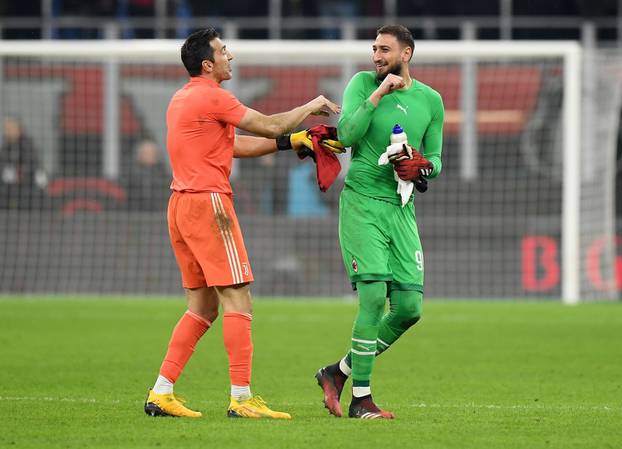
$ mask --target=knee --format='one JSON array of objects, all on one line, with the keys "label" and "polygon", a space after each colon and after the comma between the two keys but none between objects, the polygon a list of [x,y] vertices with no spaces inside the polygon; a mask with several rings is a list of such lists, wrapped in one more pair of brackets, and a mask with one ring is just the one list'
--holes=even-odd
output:
[{"label": "knee", "polygon": [[382,282],[360,282],[356,284],[359,291],[359,298],[360,308],[373,316],[380,317],[384,311],[387,293],[386,288],[386,283]]},{"label": "knee", "polygon": [[219,314],[218,309],[208,308],[203,308],[189,307],[188,310],[190,312],[201,319],[210,323],[214,323],[217,318],[218,318]]},{"label": "knee", "polygon": [[219,301],[222,304],[223,312],[252,313],[252,299],[249,286],[248,284],[243,284],[241,285],[222,287],[215,287]]},{"label": "knee", "polygon": [[206,287],[201,287],[199,288],[186,288],[187,302],[188,310],[202,319],[213,323],[218,318],[219,312],[219,301],[212,288]]},{"label": "knee", "polygon": [[412,308],[408,307],[401,316],[401,322],[404,327],[410,327],[416,324],[421,318],[421,313],[420,309]]},{"label": "knee", "polygon": [[209,310],[202,312],[201,317],[210,322],[213,323],[218,319],[219,313],[217,309],[215,310]]},{"label": "knee", "polygon": [[378,297],[370,297],[360,303],[360,309],[364,310],[374,316],[378,317],[380,319],[385,309],[386,302],[386,298]]},{"label": "knee", "polygon": [[408,328],[416,324],[422,318],[421,294],[417,292],[412,292],[407,299],[408,300],[401,301],[395,313],[403,327]]}]

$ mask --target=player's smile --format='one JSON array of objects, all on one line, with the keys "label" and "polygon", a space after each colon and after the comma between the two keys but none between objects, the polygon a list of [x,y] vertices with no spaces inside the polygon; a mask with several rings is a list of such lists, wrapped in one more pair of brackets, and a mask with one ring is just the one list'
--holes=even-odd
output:
[{"label": "player's smile", "polygon": [[385,78],[391,70],[391,67],[386,60],[376,60],[378,61],[374,61],[374,63],[376,74],[377,79],[381,80]]},{"label": "player's smile", "polygon": [[228,53],[227,60],[225,64],[224,65],[225,70],[230,74],[232,73],[232,66],[231,62],[233,58],[233,56],[229,51]]},{"label": "player's smile", "polygon": [[231,54],[227,52],[227,56],[225,60],[222,64],[222,69],[226,77],[226,79],[230,79],[232,75],[232,66],[231,61],[233,58]]},{"label": "player's smile", "polygon": [[233,55],[222,42],[220,39],[216,38],[210,44],[214,50],[214,60],[212,61],[214,65],[214,69],[218,75],[216,75],[222,79],[220,80],[226,80],[231,79],[232,75],[232,67],[231,62],[233,59]]},{"label": "player's smile", "polygon": [[401,64],[397,63],[393,64],[388,63],[385,59],[381,60],[374,60],[374,65],[376,73],[376,78],[381,81],[390,73],[394,74],[399,75],[401,70]]}]

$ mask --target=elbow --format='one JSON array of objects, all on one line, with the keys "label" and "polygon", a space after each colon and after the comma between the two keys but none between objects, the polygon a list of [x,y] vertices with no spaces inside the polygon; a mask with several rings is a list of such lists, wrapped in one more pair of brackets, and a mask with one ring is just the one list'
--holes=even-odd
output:
[{"label": "elbow", "polygon": [[349,135],[345,134],[338,134],[339,141],[345,146],[343,147],[352,147],[352,146],[354,143],[354,139],[352,139]]},{"label": "elbow", "polygon": [[275,139],[281,135],[285,134],[286,131],[280,128],[269,132],[265,135],[265,137],[273,139]]},{"label": "elbow", "polygon": [[281,135],[285,134],[288,130],[283,124],[278,121],[272,121],[271,123],[267,124],[263,137],[270,138],[276,138]]},{"label": "elbow", "polygon": [[354,144],[355,140],[353,137],[352,133],[347,130],[345,126],[338,126],[337,132],[338,136],[338,140],[346,147],[350,147]]}]

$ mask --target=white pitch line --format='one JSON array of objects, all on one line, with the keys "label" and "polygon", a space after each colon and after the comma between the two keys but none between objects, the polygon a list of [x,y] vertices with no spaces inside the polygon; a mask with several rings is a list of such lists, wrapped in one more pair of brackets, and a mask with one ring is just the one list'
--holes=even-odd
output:
[{"label": "white pitch line", "polygon": [[477,404],[473,403],[461,404],[431,404],[419,403],[417,404],[407,404],[406,407],[419,408],[435,408],[480,409],[496,409],[519,410],[545,410],[549,409],[560,410],[588,410],[611,411],[622,411],[622,407],[617,407],[606,405],[586,406],[580,405],[576,406],[566,405],[509,405],[487,404]]},{"label": "white pitch line", "polygon": [[48,397],[10,397],[0,396],[0,401],[32,401],[55,402],[85,403],[108,403],[117,404],[121,402],[120,400],[99,400],[92,398],[70,398]]},{"label": "white pitch line", "polygon": [[[95,404],[120,404],[122,403],[143,404],[145,399],[140,399],[125,401],[114,399],[77,398],[65,397],[53,397],[13,396],[0,396],[0,401],[17,402],[23,401],[24,402],[30,401],[37,402],[59,402],[72,403]],[[226,401],[211,401],[199,400],[194,403],[211,404],[220,404]]]},{"label": "white pitch line", "polygon": [[[520,410],[586,410],[591,410],[609,412],[622,412],[622,407],[618,406],[604,405],[587,406],[581,405],[574,406],[570,405],[538,405],[516,404],[512,405],[486,404],[464,403],[466,404],[437,404],[415,403],[407,404],[389,403],[382,403],[389,408],[396,407],[419,408],[458,409],[477,409]],[[316,406],[317,402],[309,403],[292,402],[282,401],[279,403],[283,406]]]}]

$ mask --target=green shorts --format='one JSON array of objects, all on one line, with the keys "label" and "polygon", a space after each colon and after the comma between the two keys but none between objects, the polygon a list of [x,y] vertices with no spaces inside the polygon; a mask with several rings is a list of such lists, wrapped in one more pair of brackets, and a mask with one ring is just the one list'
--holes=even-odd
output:
[{"label": "green shorts", "polygon": [[423,293],[424,273],[423,253],[415,218],[414,206],[411,201],[404,207],[362,195],[347,188],[342,191],[340,198],[339,223],[339,238],[346,271],[354,288],[357,281],[388,281],[390,290],[415,290]]}]

